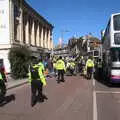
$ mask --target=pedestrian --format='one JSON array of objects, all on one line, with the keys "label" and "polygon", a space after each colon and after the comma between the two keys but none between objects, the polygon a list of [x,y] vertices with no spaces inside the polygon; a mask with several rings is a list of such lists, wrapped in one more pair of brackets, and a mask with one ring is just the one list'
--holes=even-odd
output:
[{"label": "pedestrian", "polygon": [[69,75],[70,71],[70,59],[68,58],[66,66],[66,73],[68,73]]},{"label": "pedestrian", "polygon": [[78,71],[81,75],[82,71],[82,62],[81,55],[78,59]]},{"label": "pedestrian", "polygon": [[49,73],[52,73],[53,71],[53,63],[51,58],[49,58],[48,61],[48,67]]},{"label": "pedestrian", "polygon": [[94,63],[91,56],[90,55],[86,63],[87,76],[88,79],[91,79],[93,72],[94,67]]},{"label": "pedestrian", "polygon": [[0,66],[0,102],[1,104],[4,100],[6,92],[6,87],[5,82],[7,82],[5,71],[4,67],[1,65]]},{"label": "pedestrian", "polygon": [[56,65],[56,61],[53,61],[53,65],[54,75],[56,78],[57,74]]},{"label": "pedestrian", "polygon": [[64,74],[66,70],[65,67],[65,63],[62,59],[62,56],[60,56],[56,63],[56,68],[58,72],[58,78],[57,83],[60,83],[61,81],[64,82],[65,81],[64,78]]},{"label": "pedestrian", "polygon": [[82,74],[84,73],[85,65],[85,59],[82,55],[82,59],[81,66],[82,66],[81,70]]},{"label": "pedestrian", "polygon": [[[42,59],[40,59],[39,64],[37,59],[38,58],[34,57],[32,58],[32,62],[29,69],[29,81],[31,84],[31,104],[32,108],[36,103],[38,99],[40,103],[41,102],[44,102],[45,96],[44,94],[43,96],[43,86],[46,86],[46,80],[44,76],[44,66],[42,62]],[[38,94],[38,95],[35,94],[39,93]]]}]

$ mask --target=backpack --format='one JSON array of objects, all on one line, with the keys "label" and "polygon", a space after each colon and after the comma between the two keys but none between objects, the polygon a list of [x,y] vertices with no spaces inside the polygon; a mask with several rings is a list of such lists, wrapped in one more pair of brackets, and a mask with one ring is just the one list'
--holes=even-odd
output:
[{"label": "backpack", "polygon": [[30,69],[31,77],[33,80],[40,79],[38,68],[39,70],[39,67],[36,67],[30,66]]}]

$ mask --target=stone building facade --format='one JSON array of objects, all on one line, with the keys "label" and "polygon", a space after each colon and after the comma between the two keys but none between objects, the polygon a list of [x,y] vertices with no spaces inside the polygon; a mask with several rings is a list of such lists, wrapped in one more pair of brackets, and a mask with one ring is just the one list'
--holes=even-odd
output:
[{"label": "stone building facade", "polygon": [[24,0],[1,0],[0,3],[0,44],[0,61],[4,60],[3,61],[4,65],[5,65],[7,72],[10,72],[10,65],[8,59],[8,54],[11,47],[18,46],[26,46],[31,50],[33,54],[38,56],[41,54],[49,52],[53,49],[53,44],[52,35],[53,25],[51,24],[37,12]]}]

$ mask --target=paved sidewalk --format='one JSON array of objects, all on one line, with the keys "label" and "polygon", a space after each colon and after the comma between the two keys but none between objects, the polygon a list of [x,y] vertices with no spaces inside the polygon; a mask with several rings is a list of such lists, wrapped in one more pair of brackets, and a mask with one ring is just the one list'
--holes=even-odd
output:
[{"label": "paved sidewalk", "polygon": [[[6,84],[7,89],[11,89],[17,87],[18,87],[27,83],[28,83],[28,78],[24,79],[20,79],[16,80],[9,76],[7,76],[8,80],[7,79],[8,82]],[[51,74],[49,74],[46,78],[46,79],[54,77],[53,76],[52,72]]]},{"label": "paved sidewalk", "polygon": [[15,80],[12,78],[8,78],[8,82],[6,84],[7,89],[11,89],[25,84],[28,83],[28,79],[27,78],[25,79],[21,79]]}]

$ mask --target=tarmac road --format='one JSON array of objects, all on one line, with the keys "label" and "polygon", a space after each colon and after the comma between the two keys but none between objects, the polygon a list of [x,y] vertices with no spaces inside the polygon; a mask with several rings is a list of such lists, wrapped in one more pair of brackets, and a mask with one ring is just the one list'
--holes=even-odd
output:
[{"label": "tarmac road", "polygon": [[[44,92],[45,94],[48,98],[48,100],[46,100],[42,103],[38,103],[33,107],[30,106],[30,100],[31,96],[30,91],[30,86],[29,84],[25,84],[19,87],[8,90],[7,94],[8,98],[9,98],[5,104],[0,107],[0,119],[3,120],[93,120],[93,91],[92,80],[87,80],[80,76],[65,76],[65,82],[63,83],[57,84],[55,77],[47,79],[48,83],[47,87],[44,88]],[[12,100],[13,96],[14,93],[15,99],[14,101]]]},{"label": "tarmac road", "polygon": [[[44,88],[44,92],[45,94],[48,98],[48,100],[46,100],[42,103],[38,103],[32,108],[30,105],[30,100],[31,96],[30,91],[30,86],[29,84],[25,84],[19,87],[14,88],[7,91],[7,99],[6,103],[0,106],[0,119],[3,120],[55,120],[120,120],[120,113],[119,115],[120,107],[120,85],[118,85],[108,86],[105,82],[101,81],[94,80],[87,80],[84,78],[80,76],[65,76],[65,80],[67,80],[63,83],[57,84],[56,79],[55,77],[50,78],[49,77],[47,81],[48,83],[47,87]],[[15,96],[15,100],[13,102],[13,95]]]},{"label": "tarmac road", "polygon": [[102,79],[101,81],[93,80],[93,89],[94,87],[93,91],[94,93],[93,97],[95,100],[94,99],[93,103],[95,107],[94,108],[96,112],[94,112],[94,117],[93,115],[94,120],[120,120],[120,112],[119,114],[120,108],[120,84],[118,84],[110,86],[105,82]]}]

